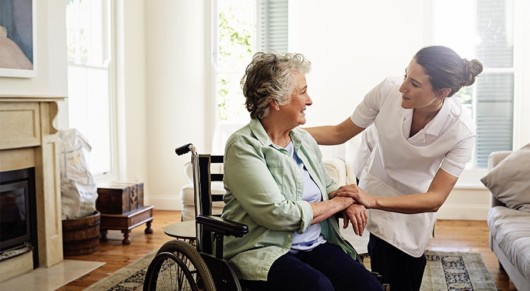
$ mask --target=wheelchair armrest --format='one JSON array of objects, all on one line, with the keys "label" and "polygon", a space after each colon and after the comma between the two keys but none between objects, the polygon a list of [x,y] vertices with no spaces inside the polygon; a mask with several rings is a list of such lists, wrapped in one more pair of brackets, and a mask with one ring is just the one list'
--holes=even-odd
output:
[{"label": "wheelchair armrest", "polygon": [[226,236],[232,235],[237,237],[241,237],[248,233],[248,226],[240,223],[225,219],[221,217],[213,215],[208,216],[196,216],[196,222],[202,225],[206,230],[219,234]]}]

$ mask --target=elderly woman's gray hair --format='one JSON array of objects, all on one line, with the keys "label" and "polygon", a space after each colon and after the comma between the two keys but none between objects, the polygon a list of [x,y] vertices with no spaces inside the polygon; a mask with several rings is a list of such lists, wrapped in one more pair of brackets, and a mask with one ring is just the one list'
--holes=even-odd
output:
[{"label": "elderly woman's gray hair", "polygon": [[259,52],[254,55],[252,60],[245,70],[245,74],[241,80],[242,89],[246,100],[245,105],[250,114],[252,119],[262,119],[269,114],[269,103],[275,99],[278,105],[283,105],[289,102],[292,93],[294,89],[294,73],[299,72],[306,74],[310,69],[310,62],[301,54],[284,53],[286,54]]}]

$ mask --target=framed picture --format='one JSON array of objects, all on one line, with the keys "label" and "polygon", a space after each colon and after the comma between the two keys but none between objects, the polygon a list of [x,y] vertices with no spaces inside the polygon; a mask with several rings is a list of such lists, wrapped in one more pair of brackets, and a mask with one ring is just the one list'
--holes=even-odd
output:
[{"label": "framed picture", "polygon": [[36,13],[35,0],[0,0],[0,77],[20,77],[25,78],[36,77],[36,45],[35,41],[36,37],[36,21],[35,17]]}]

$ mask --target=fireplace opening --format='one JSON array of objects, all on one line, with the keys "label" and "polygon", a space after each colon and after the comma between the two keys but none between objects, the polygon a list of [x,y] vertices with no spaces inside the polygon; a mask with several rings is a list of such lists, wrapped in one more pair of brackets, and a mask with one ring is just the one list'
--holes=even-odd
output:
[{"label": "fireplace opening", "polygon": [[38,247],[36,213],[35,168],[28,168],[17,170],[0,172],[0,261],[9,259],[33,250],[33,268],[37,268],[39,264],[38,257]]}]

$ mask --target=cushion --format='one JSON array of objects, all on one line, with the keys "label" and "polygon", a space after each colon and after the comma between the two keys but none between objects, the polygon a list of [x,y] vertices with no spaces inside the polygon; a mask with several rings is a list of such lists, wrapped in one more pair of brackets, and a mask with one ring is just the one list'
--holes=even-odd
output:
[{"label": "cushion", "polygon": [[522,210],[530,212],[530,143],[518,150],[513,152],[509,155],[496,166],[485,176],[480,180],[491,192],[496,198],[510,208],[518,210]]},{"label": "cushion", "polygon": [[[530,280],[530,222],[530,213],[524,211],[520,211],[503,207],[494,207],[489,210],[488,217],[488,224],[490,235],[499,249],[519,271],[526,279]],[[530,290],[528,287],[523,290]]]}]

